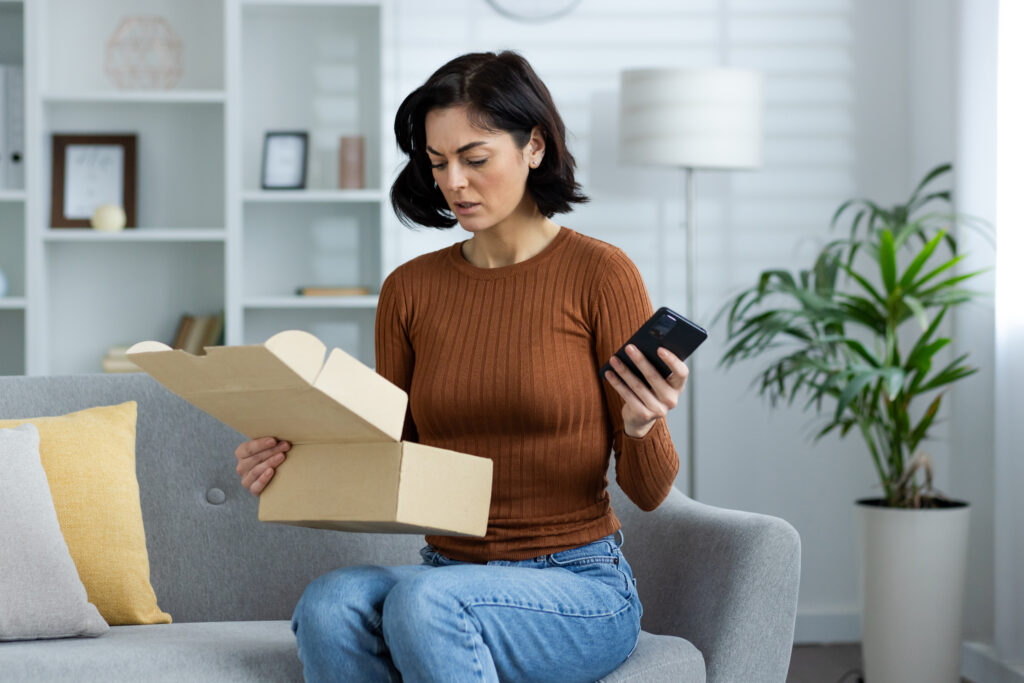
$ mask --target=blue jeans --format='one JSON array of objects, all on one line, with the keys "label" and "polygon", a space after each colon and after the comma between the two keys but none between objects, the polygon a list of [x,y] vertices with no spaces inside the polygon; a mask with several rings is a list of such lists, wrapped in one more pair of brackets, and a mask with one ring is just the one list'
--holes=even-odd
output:
[{"label": "blue jeans", "polygon": [[616,669],[632,652],[638,639],[642,611],[631,570],[613,535],[580,547],[520,561],[497,560],[483,564],[459,562],[442,556],[429,545],[420,550],[424,564],[392,567],[364,566],[341,568],[320,577],[307,586],[295,610],[292,622],[306,681],[434,681],[447,683],[465,681],[594,681]]}]

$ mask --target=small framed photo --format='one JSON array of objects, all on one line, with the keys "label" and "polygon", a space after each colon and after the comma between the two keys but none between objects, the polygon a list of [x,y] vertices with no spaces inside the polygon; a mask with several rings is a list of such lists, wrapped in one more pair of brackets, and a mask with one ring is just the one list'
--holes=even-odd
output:
[{"label": "small framed photo", "polygon": [[123,208],[127,218],[126,227],[136,227],[136,148],[137,136],[133,134],[53,134],[52,142],[51,226],[56,227],[90,227],[90,220],[97,207],[104,204],[114,204]]},{"label": "small framed photo", "polygon": [[266,189],[305,189],[308,145],[308,134],[302,131],[272,131],[265,134],[263,149],[261,175],[261,188]]}]

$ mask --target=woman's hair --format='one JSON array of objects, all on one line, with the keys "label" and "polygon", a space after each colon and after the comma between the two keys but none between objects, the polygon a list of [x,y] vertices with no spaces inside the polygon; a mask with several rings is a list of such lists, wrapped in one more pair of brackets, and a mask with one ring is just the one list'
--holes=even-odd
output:
[{"label": "woman's hair", "polygon": [[540,126],[545,142],[544,162],[529,171],[526,188],[544,217],[572,211],[571,204],[589,201],[574,178],[575,161],[565,144],[565,127],[547,88],[524,58],[511,50],[498,53],[472,53],[455,58],[433,73],[425,83],[408,95],[397,110],[394,127],[398,146],[410,159],[391,187],[391,203],[400,220],[409,227],[415,224],[439,228],[450,228],[457,222],[439,188],[435,185],[430,161],[426,149],[425,118],[431,110],[465,105],[471,123],[491,132],[505,131],[511,134],[516,145],[521,148],[527,144],[534,126]]}]

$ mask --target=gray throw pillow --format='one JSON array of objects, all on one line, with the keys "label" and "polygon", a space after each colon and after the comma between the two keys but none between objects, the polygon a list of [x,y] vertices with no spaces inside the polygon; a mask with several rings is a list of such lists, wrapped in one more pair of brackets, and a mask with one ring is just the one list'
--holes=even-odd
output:
[{"label": "gray throw pillow", "polygon": [[101,635],[110,628],[88,598],[60,529],[46,475],[40,459],[38,432],[34,424],[26,423],[14,428],[0,430],[0,641]]}]

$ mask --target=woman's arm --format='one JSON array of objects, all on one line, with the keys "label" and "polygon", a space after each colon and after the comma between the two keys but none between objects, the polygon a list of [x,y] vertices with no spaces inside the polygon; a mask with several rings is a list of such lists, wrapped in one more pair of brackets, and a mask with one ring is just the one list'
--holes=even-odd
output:
[{"label": "woman's arm", "polygon": [[[390,274],[382,285],[377,307],[375,325],[375,345],[376,371],[408,394],[410,390],[414,364],[414,353],[408,333],[409,312],[410,307],[396,271]],[[402,440],[418,443],[418,433],[412,417],[410,404],[407,408]]]},{"label": "woman's arm", "polygon": [[[602,386],[612,425],[617,482],[630,499],[644,510],[653,510],[664,500],[673,486],[679,467],[679,458],[671,439],[664,416],[674,406],[685,381],[685,365],[674,356],[664,360],[675,371],[668,381],[663,379],[643,360],[633,358],[642,371],[646,366],[653,374],[648,379],[655,391],[651,393],[625,366],[612,367],[626,379],[602,380]],[[617,248],[604,264],[594,303],[594,323],[595,346],[599,366],[609,359],[653,313],[651,302],[639,271],[626,254]]]}]

